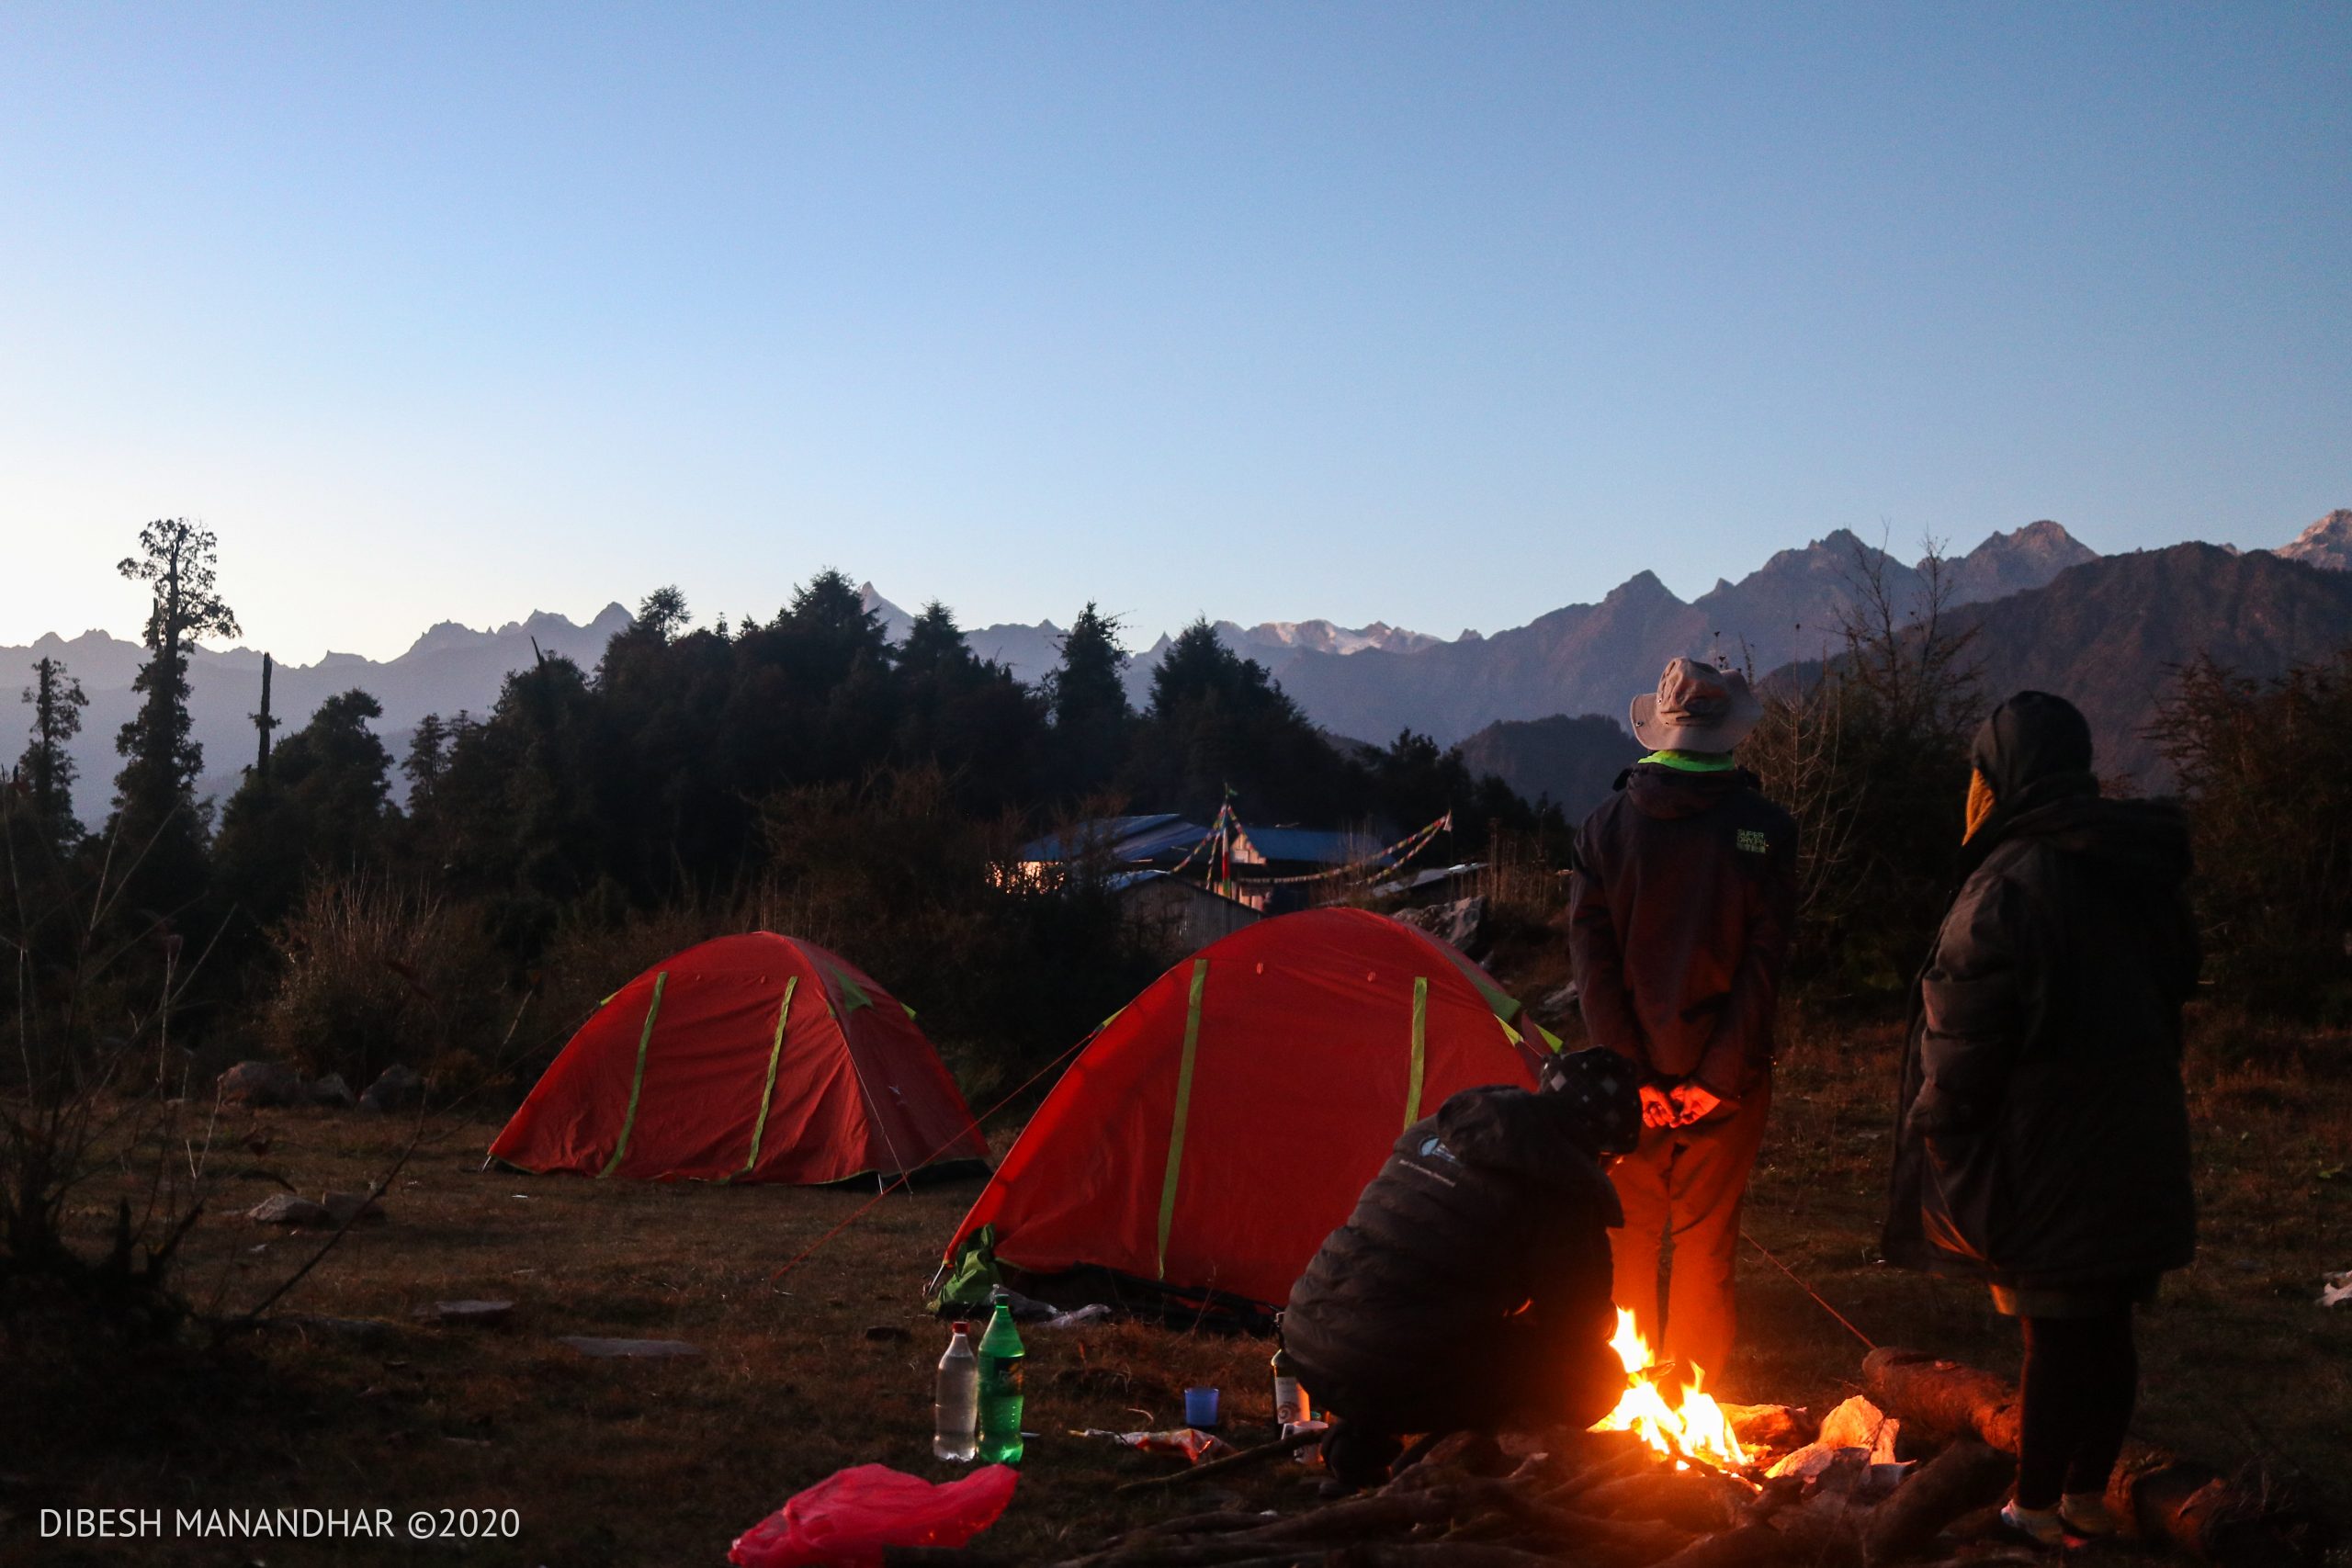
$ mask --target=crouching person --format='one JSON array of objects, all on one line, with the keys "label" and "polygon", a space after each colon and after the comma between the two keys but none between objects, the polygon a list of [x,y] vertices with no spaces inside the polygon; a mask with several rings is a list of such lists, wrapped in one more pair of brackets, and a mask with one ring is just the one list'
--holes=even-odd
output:
[{"label": "crouching person", "polygon": [[1496,1086],[1462,1090],[1407,1130],[1344,1224],[1330,1235],[1292,1292],[1283,1322],[1285,1343],[1306,1387],[1336,1421],[1323,1451],[1334,1476],[1350,1486],[1377,1484],[1401,1450],[1400,1434],[1588,1426],[1611,1409],[1625,1385],[1622,1364],[1607,1344],[1614,1327],[1609,1232],[1623,1217],[1604,1167],[1636,1145],[1642,1121],[1634,1068],[1612,1052],[1590,1049],[1547,1064],[1539,1091]]}]

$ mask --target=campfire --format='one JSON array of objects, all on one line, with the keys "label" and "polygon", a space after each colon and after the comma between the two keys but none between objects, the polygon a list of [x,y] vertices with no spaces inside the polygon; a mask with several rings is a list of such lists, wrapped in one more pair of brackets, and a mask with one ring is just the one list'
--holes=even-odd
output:
[{"label": "campfire", "polygon": [[1596,1432],[1631,1431],[1654,1451],[1673,1459],[1683,1468],[1692,1460],[1732,1472],[1744,1472],[1750,1462],[1722,1406],[1702,1390],[1703,1370],[1694,1364],[1679,1407],[1669,1405],[1651,1376],[1654,1367],[1650,1347],[1636,1327],[1633,1312],[1621,1308],[1617,1311],[1617,1330],[1610,1344],[1624,1367],[1629,1385],[1615,1408],[1590,1429]]},{"label": "campfire", "polygon": [[[1613,1412],[1593,1427],[1494,1437],[1462,1432],[1416,1442],[1380,1489],[1278,1513],[1227,1507],[1164,1519],[1064,1563],[1063,1568],[1874,1568],[1881,1563],[1979,1564],[2017,1560],[1996,1538],[1992,1515],[2015,1475],[2017,1392],[1998,1378],[1912,1351],[1875,1349],[1862,1367],[1865,1388],[1819,1419],[1784,1406],[1723,1404],[1703,1391],[1701,1369],[1691,1368],[1679,1404],[1668,1404],[1646,1345],[1622,1314],[1613,1346],[1627,1372],[1627,1390]],[[2231,1476],[2135,1444],[2115,1473],[2109,1502],[2142,1543],[2228,1568],[2280,1568],[2317,1562],[2330,1534],[2292,1494],[2255,1476]],[[1197,1477],[1278,1462],[1305,1446],[1287,1438],[1172,1475],[1129,1483],[1122,1491],[1183,1486]],[[1001,1568],[980,1552],[899,1557],[908,1568]]]}]

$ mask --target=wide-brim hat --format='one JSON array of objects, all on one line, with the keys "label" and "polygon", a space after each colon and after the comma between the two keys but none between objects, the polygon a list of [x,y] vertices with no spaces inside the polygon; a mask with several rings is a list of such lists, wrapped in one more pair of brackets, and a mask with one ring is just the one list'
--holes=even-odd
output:
[{"label": "wide-brim hat", "polygon": [[1720,669],[1702,660],[1679,657],[1668,661],[1655,692],[1640,694],[1632,700],[1630,714],[1634,738],[1650,751],[1730,752],[1762,717],[1762,706],[1741,672]]}]

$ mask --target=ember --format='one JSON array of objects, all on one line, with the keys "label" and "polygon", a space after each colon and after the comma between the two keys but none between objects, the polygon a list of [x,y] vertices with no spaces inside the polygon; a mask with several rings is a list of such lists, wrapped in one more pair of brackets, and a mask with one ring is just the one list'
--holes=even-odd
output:
[{"label": "ember", "polygon": [[1746,1470],[1749,1461],[1716,1400],[1702,1391],[1704,1371],[1694,1364],[1679,1408],[1669,1405],[1649,1374],[1653,1365],[1650,1347],[1636,1328],[1632,1311],[1618,1309],[1618,1327],[1611,1344],[1624,1367],[1629,1385],[1615,1408],[1590,1429],[1596,1432],[1632,1431],[1656,1451],[1681,1461],[1698,1460],[1714,1467],[1733,1471]]}]

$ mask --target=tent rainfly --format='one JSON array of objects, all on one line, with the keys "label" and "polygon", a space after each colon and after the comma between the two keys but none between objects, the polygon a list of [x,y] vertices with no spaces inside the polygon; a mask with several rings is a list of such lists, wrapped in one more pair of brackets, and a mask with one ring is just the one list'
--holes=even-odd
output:
[{"label": "tent rainfly", "polygon": [[642,973],[606,1000],[565,1046],[491,1147],[492,1156],[527,1170],[645,1179],[819,1184],[870,1173],[893,1177],[930,1164],[985,1160],[989,1151],[955,1083],[908,1010],[847,961],[813,943],[763,931],[706,941]]},{"label": "tent rainfly", "polygon": [[1526,1043],[1513,1021],[1521,1010],[1477,964],[1428,934],[1369,911],[1332,907],[1274,918],[1235,931],[1170,970],[1104,1026],[1051,1091],[956,1231],[948,1257],[984,1225],[993,1225],[998,1261],[1039,1275],[1093,1266],[1178,1292],[1213,1292],[1261,1304],[1279,1304],[1326,1235],[1342,1221],[1404,1129],[1462,1088],[1502,1082],[1529,1087],[1549,1040]]}]

